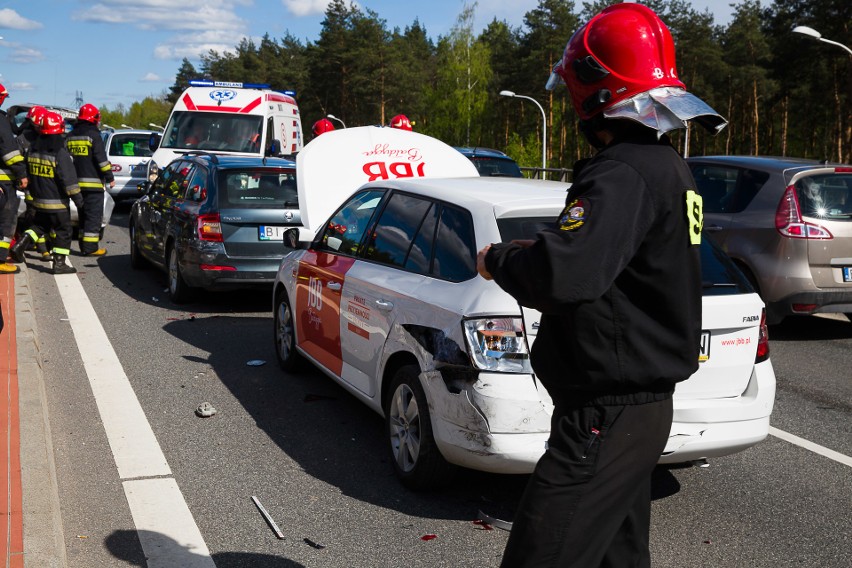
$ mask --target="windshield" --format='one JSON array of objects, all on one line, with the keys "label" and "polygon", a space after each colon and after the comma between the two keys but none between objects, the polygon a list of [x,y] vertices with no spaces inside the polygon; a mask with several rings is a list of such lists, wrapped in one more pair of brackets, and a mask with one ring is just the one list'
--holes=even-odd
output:
[{"label": "windshield", "polygon": [[166,128],[160,147],[167,148],[189,150],[196,149],[229,152],[259,153],[261,146],[263,121],[262,116],[211,112],[187,111],[174,111]]}]

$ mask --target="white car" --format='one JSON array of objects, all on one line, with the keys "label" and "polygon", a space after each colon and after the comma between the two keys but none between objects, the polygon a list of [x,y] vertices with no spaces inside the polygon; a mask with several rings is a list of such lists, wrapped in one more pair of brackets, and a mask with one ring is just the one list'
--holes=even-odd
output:
[{"label": "white car", "polygon": [[[488,243],[533,237],[538,230],[553,223],[563,208],[568,184],[515,178],[481,178],[470,163],[464,168],[429,137],[403,131],[369,127],[331,132],[315,139],[297,156],[297,175],[304,236],[313,237],[283,258],[274,287],[274,337],[280,366],[290,372],[306,359],[386,419],[388,446],[396,473],[407,486],[420,489],[443,483],[457,466],[499,473],[529,473],[545,449],[553,403],[536,378],[528,358],[541,314],[523,307],[494,283],[476,275],[475,253]],[[660,463],[680,462],[726,455],[752,446],[767,437],[775,390],[761,300],[727,258],[704,238],[704,340],[698,372],[676,388],[672,431]],[[394,171],[414,175],[392,180]],[[365,174],[379,176],[364,185]],[[462,176],[442,180],[431,176],[443,175]],[[446,151],[468,160],[448,146]]]},{"label": "white car", "polygon": [[158,133],[148,130],[124,129],[114,130],[109,129],[100,131],[108,157],[111,164],[116,186],[112,188],[107,187],[107,191],[115,200],[126,199],[137,199],[143,195],[138,186],[147,179],[148,163],[153,153],[150,147],[151,137]]},{"label": "white car", "polygon": [[[105,191],[104,194],[104,207],[103,218],[101,226],[101,238],[103,238],[103,230],[109,222],[115,203],[113,197]],[[69,206],[72,226],[76,232],[79,226],[78,211],[73,201],[69,201]],[[18,216],[22,216],[26,211],[25,193],[20,190],[16,191],[19,200],[18,207]]]}]

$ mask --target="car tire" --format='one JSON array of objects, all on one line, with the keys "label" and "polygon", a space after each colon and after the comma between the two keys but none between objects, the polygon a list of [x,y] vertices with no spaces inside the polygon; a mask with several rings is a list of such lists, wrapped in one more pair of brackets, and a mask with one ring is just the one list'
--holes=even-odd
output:
[{"label": "car tire", "polygon": [[147,263],[142,255],[138,245],[135,223],[135,220],[131,219],[129,228],[130,246],[130,263],[132,268],[137,269],[142,269],[146,267]]},{"label": "car tire", "polygon": [[192,295],[192,289],[183,278],[177,256],[176,247],[170,246],[167,253],[168,285],[168,293],[171,301],[177,304],[187,303]]},{"label": "car tire", "polygon": [[274,309],[274,336],[276,356],[280,367],[285,372],[292,373],[300,368],[304,360],[296,349],[296,336],[293,315],[293,311],[286,292],[282,290],[275,296]]},{"label": "car tire", "polygon": [[458,468],[445,460],[435,442],[427,400],[419,378],[419,368],[415,365],[406,365],[397,370],[384,405],[384,409],[391,461],[398,477],[405,486],[413,490],[427,490],[443,486],[451,480]]}]

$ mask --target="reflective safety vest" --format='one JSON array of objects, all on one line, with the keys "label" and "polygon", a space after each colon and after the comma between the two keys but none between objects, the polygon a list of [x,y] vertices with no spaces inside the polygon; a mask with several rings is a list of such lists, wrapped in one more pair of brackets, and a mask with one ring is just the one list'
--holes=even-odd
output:
[{"label": "reflective safety vest", "polygon": [[94,124],[84,121],[79,121],[66,139],[66,147],[73,159],[81,191],[104,191],[104,184],[108,184],[114,180],[111,164],[108,159],[102,139],[98,130]]}]

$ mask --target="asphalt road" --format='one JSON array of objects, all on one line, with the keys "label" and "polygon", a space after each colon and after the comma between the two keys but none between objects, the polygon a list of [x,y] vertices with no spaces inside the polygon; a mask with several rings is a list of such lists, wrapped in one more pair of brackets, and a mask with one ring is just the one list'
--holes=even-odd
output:
[{"label": "asphalt road", "polygon": [[[210,555],[199,554],[191,539],[169,539],[150,533],[130,511],[126,488],[136,480],[121,477],[101,417],[77,343],[97,340],[97,335],[74,336],[55,279],[30,259],[30,276],[56,467],[68,567],[148,566],[140,542],[157,542],[179,566],[242,567],[497,567],[508,533],[474,524],[478,511],[510,521],[526,477],[464,472],[450,488],[427,494],[412,493],[397,483],[388,460],[381,419],[315,370],[287,376],[277,368],[272,341],[271,297],[265,293],[202,294],[198,302],[176,307],[167,299],[165,275],[153,269],[136,271],[129,267],[126,205],[119,204],[105,235],[109,255],[99,259],[71,258],[85,291],[168,463],[170,473],[152,477],[177,484]],[[848,567],[852,562],[852,467],[771,435],[766,441],[743,453],[711,461],[709,467],[659,467],[655,473],[651,547],[655,567]],[[779,382],[772,426],[845,456],[852,456],[852,323],[840,319],[798,318],[770,328],[771,356]],[[278,539],[250,497],[257,497],[285,536]],[[194,410],[207,401],[218,411],[210,418],[197,417]]]}]

